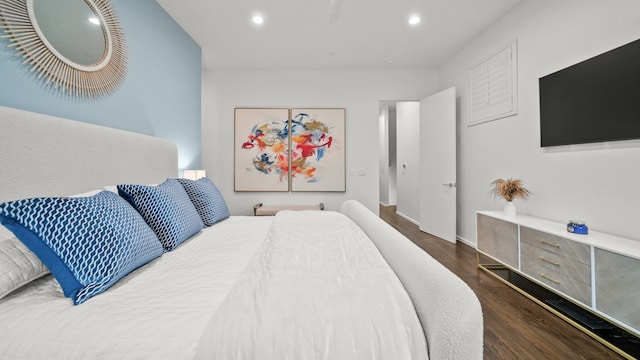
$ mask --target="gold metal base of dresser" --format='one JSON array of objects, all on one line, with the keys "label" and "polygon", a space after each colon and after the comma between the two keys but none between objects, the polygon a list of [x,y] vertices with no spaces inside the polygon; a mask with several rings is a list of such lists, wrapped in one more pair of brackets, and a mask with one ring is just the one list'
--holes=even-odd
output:
[{"label": "gold metal base of dresser", "polygon": [[[583,307],[537,284],[507,267],[499,263],[483,264],[481,260],[481,254],[477,252],[478,267],[549,311],[596,340],[625,358],[631,360],[640,358],[640,338],[626,330],[612,323]],[[624,335],[615,344],[610,340],[595,332],[580,323],[580,319],[575,319],[555,308],[539,296],[531,293],[517,284],[526,284],[526,287],[532,288],[537,287],[539,293],[546,293],[553,294],[554,299],[565,301],[607,324],[618,334]],[[627,339],[628,343],[622,340],[622,338]],[[517,276],[517,280],[513,279]]]}]

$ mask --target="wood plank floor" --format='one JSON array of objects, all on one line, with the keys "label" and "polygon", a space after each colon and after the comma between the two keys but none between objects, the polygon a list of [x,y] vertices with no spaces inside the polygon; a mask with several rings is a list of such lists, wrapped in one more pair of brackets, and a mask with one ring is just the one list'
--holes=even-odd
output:
[{"label": "wood plank floor", "polygon": [[380,214],[382,218],[465,281],[474,291],[482,304],[484,319],[484,359],[567,359],[622,359],[622,357],[498,280],[478,268],[475,249],[462,243],[453,244],[420,231],[416,225],[397,215],[394,206],[386,207],[380,206]]}]

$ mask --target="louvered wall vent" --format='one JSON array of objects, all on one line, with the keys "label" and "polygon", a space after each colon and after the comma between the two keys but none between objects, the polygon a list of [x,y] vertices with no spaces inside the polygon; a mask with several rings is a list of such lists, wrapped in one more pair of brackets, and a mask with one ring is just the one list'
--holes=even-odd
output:
[{"label": "louvered wall vent", "polygon": [[517,43],[515,39],[510,45],[503,49],[493,56],[472,68],[470,72],[470,111],[469,126],[478,124],[514,115],[517,115]]}]

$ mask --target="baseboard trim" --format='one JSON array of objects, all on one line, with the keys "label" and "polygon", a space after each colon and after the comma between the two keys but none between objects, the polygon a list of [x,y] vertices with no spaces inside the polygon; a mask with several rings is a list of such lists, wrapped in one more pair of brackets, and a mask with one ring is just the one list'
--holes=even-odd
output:
[{"label": "baseboard trim", "polygon": [[[474,242],[468,240],[460,236],[456,235],[456,241],[458,241],[474,249],[476,249],[478,245]],[[398,211],[394,212],[399,216],[419,227],[420,226],[419,222],[405,215]]]},{"label": "baseboard trim", "polygon": [[477,244],[474,242],[472,242],[460,236],[456,236],[456,240],[465,244],[475,249],[477,248]]},{"label": "baseboard trim", "polygon": [[417,226],[419,226],[419,222],[418,222],[411,218],[405,215],[398,211],[396,211],[396,214],[401,217]]}]

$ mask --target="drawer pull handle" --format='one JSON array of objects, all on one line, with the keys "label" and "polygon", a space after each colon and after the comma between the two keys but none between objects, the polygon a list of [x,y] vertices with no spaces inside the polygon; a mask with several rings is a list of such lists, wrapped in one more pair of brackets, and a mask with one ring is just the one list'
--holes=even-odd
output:
[{"label": "drawer pull handle", "polygon": [[561,264],[558,262],[557,262],[547,259],[542,256],[540,256],[540,259],[545,262],[549,263],[556,266],[560,266]]},{"label": "drawer pull handle", "polygon": [[560,281],[554,279],[548,276],[547,276],[543,273],[541,273],[540,276],[556,284],[560,284]]},{"label": "drawer pull handle", "polygon": [[556,243],[552,243],[544,240],[543,239],[539,239],[540,243],[551,246],[558,248],[560,247],[560,245]]}]

